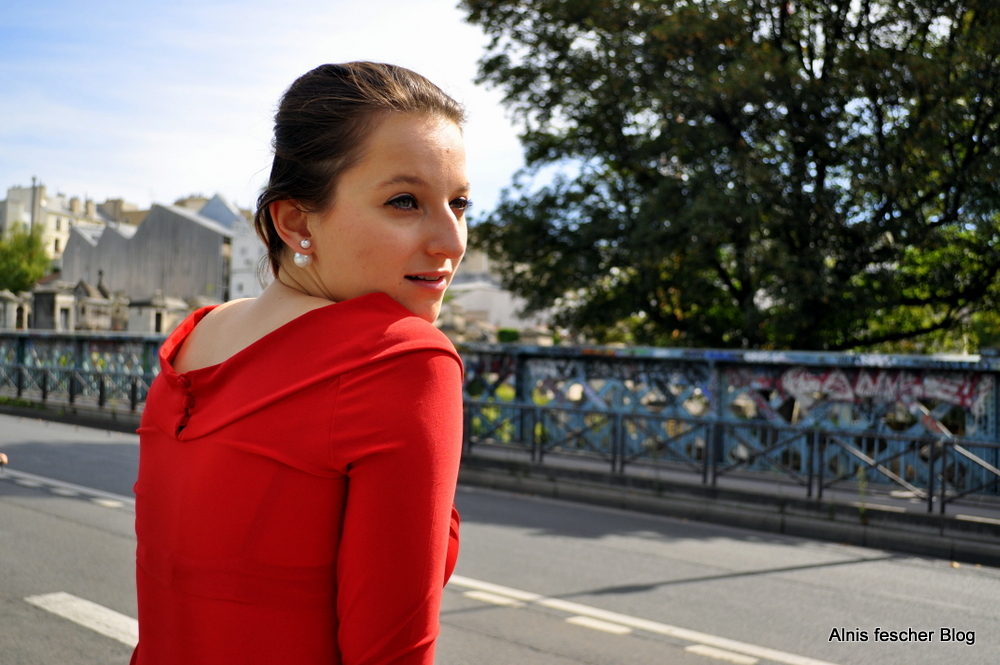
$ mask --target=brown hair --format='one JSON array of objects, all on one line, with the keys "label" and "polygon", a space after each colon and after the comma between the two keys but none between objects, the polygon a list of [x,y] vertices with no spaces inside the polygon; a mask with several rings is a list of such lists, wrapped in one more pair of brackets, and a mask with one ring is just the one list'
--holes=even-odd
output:
[{"label": "brown hair", "polygon": [[465,117],[463,107],[423,76],[399,66],[367,62],[321,65],[297,79],[282,96],[275,118],[273,146],[274,158],[268,184],[258,199],[254,223],[256,231],[267,247],[267,256],[272,273],[277,276],[285,246],[275,229],[269,208],[272,202],[293,199],[306,212],[320,212],[331,206],[338,176],[358,162],[367,140],[385,113],[396,111],[441,116],[461,125]]}]

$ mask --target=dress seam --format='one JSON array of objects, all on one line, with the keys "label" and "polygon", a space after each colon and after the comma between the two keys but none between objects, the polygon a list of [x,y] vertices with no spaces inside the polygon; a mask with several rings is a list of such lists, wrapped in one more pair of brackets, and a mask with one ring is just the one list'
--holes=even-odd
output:
[{"label": "dress seam", "polygon": [[347,476],[347,469],[340,470],[335,463],[334,450],[334,432],[337,421],[337,408],[341,392],[341,387],[342,375],[337,375],[333,381],[333,387],[334,393],[331,405],[329,411],[329,424],[327,438],[327,463],[331,469]]}]

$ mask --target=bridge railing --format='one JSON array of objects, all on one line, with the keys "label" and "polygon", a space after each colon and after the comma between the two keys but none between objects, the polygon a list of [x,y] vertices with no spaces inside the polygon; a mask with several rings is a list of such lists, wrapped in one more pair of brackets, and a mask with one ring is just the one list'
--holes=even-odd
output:
[{"label": "bridge railing", "polygon": [[146,398],[149,386],[158,372],[157,352],[165,336],[121,333],[63,333],[43,331],[0,331],[0,395],[47,402],[94,406],[98,408],[127,408],[133,411],[140,409]]},{"label": "bridge railing", "polygon": [[637,348],[526,347],[470,344],[461,348],[466,368],[466,444],[469,450],[485,446],[520,451],[538,464],[553,456],[601,461],[616,475],[630,468],[663,468],[700,474],[702,483],[714,485],[723,476],[780,478],[803,487],[807,496],[821,498],[825,489],[841,486],[894,493],[926,501],[928,511],[969,495],[1000,495],[1000,438],[997,426],[1000,403],[997,386],[1000,360],[975,356],[953,358],[794,352],[743,352]]},{"label": "bridge railing", "polygon": [[[541,465],[554,458],[593,460],[617,474],[660,468],[700,475],[702,483],[713,485],[724,476],[780,478],[803,487],[807,496],[821,498],[825,490],[842,485],[905,493],[943,511],[947,503],[968,496],[1000,496],[1000,414],[1000,359],[993,357],[947,358],[795,352],[751,352],[642,348],[566,347],[466,344],[459,347],[465,364],[466,450],[487,447],[518,451]],[[156,354],[164,336],[115,333],[18,332],[0,332],[0,396],[105,409],[140,410],[158,370]]]}]

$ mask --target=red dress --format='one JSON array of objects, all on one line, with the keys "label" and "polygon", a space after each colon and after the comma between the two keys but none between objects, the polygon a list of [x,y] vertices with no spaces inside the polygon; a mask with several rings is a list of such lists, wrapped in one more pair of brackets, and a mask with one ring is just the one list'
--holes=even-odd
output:
[{"label": "red dress", "polygon": [[136,494],[137,575],[140,641],[131,661],[134,665],[371,664],[432,664],[441,594],[457,555],[457,514],[453,508],[462,434],[462,362],[447,337],[384,294],[372,294],[307,312],[220,364],[178,375],[170,365],[182,342],[210,309],[200,309],[179,326],[160,349],[161,373],[151,387],[140,429],[140,460]]}]

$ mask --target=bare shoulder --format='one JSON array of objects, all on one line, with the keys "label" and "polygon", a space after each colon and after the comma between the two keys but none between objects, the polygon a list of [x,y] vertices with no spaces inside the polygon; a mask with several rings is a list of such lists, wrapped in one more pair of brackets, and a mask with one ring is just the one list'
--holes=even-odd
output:
[{"label": "bare shoulder", "polygon": [[241,336],[251,333],[236,322],[242,317],[242,310],[251,307],[254,299],[247,298],[228,302],[218,306],[201,319],[185,340],[175,357],[173,364],[176,371],[182,373],[220,363],[254,341],[252,340],[234,350],[225,351],[227,335],[235,332]]},{"label": "bare shoulder", "polygon": [[258,298],[249,298],[231,301],[217,307],[204,317],[192,331],[175,357],[174,368],[180,373],[220,364],[271,332],[309,311],[331,304],[326,300],[296,293],[288,293],[291,289],[274,289],[270,287]]}]

